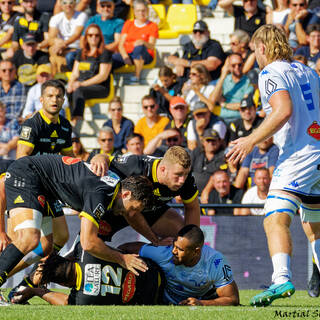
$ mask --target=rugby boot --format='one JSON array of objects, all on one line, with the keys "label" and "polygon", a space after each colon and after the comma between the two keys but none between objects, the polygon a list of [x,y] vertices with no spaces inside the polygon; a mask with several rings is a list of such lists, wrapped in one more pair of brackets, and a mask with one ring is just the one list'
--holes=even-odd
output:
[{"label": "rugby boot", "polygon": [[9,306],[11,305],[5,298],[2,292],[0,290],[0,307],[3,306]]},{"label": "rugby boot", "polygon": [[312,276],[308,284],[308,295],[311,297],[318,297],[320,293],[320,276],[319,271],[316,265],[316,264],[313,263],[313,271]]},{"label": "rugby boot", "polygon": [[251,306],[261,307],[270,305],[276,299],[289,297],[294,294],[295,290],[295,288],[291,282],[292,281],[288,281],[282,284],[272,284],[268,289],[261,293],[253,297],[250,301]]}]

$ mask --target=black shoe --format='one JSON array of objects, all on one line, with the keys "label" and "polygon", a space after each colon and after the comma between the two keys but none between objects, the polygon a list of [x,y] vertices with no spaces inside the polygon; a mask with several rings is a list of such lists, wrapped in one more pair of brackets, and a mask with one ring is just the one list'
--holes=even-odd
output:
[{"label": "black shoe", "polygon": [[33,287],[27,279],[28,278],[24,278],[21,282],[10,291],[8,295],[8,299],[11,303],[16,304],[29,304],[27,301],[21,300],[14,294],[16,294],[23,290],[27,287]]},{"label": "black shoe", "polygon": [[308,284],[308,295],[315,298],[319,296],[320,294],[320,277],[319,272],[315,264],[313,266],[313,271],[312,276]]}]

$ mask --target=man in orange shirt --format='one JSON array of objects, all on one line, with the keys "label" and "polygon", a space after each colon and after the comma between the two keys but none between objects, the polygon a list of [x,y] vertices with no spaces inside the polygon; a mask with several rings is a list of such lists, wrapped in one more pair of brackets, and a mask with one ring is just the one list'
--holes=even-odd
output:
[{"label": "man in orange shirt", "polygon": [[155,98],[149,95],[147,95],[142,98],[142,109],[145,116],[138,121],[133,132],[141,134],[144,138],[145,146],[147,146],[148,142],[164,130],[164,129],[169,122],[169,119],[166,117],[160,116],[157,111],[159,107],[156,103]]},{"label": "man in orange shirt", "polygon": [[148,20],[148,4],[143,0],[135,0],[133,6],[135,20],[127,20],[124,25],[120,36],[119,47],[119,53],[113,54],[113,67],[116,69],[126,64],[129,65],[135,64],[135,75],[130,78],[130,84],[140,84],[140,75],[144,64],[150,64],[154,58],[156,40],[158,37],[158,26],[154,23]]}]

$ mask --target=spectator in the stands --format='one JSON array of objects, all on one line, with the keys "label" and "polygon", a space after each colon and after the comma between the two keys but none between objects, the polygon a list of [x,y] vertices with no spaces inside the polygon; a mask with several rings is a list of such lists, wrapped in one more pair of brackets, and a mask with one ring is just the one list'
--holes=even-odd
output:
[{"label": "spectator in the stands", "polygon": [[234,184],[236,187],[245,189],[247,187],[251,187],[255,184],[253,180],[254,174],[257,168],[261,168],[264,167],[268,169],[271,177],[275,167],[276,163],[278,159],[279,151],[278,147],[273,143],[273,136],[260,143],[254,148],[252,152],[247,155],[242,164],[239,171]]},{"label": "spectator in the stands", "polygon": [[87,15],[83,12],[79,12],[75,10],[76,0],[62,0],[62,9],[63,11],[53,16],[49,22],[49,46],[50,61],[52,65],[52,73],[54,74],[72,70],[76,54],[80,47],[80,37],[84,27],[84,25],[87,20]]},{"label": "spectator in the stands", "polygon": [[189,81],[185,82],[182,88],[182,93],[186,101],[189,106],[191,111],[193,111],[194,106],[197,101],[201,101],[206,102],[210,95],[213,91],[214,85],[209,84],[211,79],[210,74],[206,67],[202,63],[198,63],[191,66],[189,76]]},{"label": "spectator in the stands", "polygon": [[156,83],[151,87],[149,94],[155,98],[156,102],[159,106],[158,113],[171,117],[169,110],[169,104],[172,98],[181,94],[181,89],[182,85],[181,81],[177,81],[177,77],[173,70],[166,66],[162,66],[159,70],[158,78]]},{"label": "spectator in the stands", "polygon": [[253,92],[253,87],[251,86],[249,78],[243,74],[243,60],[241,55],[233,53],[229,56],[222,70],[221,76],[207,102],[210,109],[212,111],[217,102],[220,102],[221,108],[220,117],[224,119],[228,123],[235,120],[240,118],[239,108],[241,99],[247,94]]},{"label": "spectator in the stands", "polygon": [[232,141],[242,137],[248,136],[252,131],[260,125],[263,120],[263,118],[257,115],[257,111],[253,99],[253,94],[249,94],[242,99],[240,105],[240,114],[241,118],[229,124],[229,141]]},{"label": "spectator in the stands", "polygon": [[170,108],[169,109],[171,117],[172,118],[168,124],[166,125],[165,130],[172,129],[178,129],[180,132],[182,137],[182,141],[181,145],[184,147],[187,147],[187,128],[190,121],[193,115],[189,113],[189,109],[187,104],[185,100],[181,97],[177,96],[171,98],[170,104]]},{"label": "spectator in the stands", "polygon": [[192,150],[197,147],[201,146],[201,137],[203,136],[205,129],[213,129],[218,133],[220,138],[224,140],[227,130],[227,128],[223,120],[219,117],[215,115],[211,112],[206,104],[198,100],[194,107],[193,114],[193,119],[188,123],[187,130],[187,144],[189,149]]},{"label": "spectator in the stands", "polygon": [[105,50],[103,36],[101,30],[98,26],[93,24],[88,27],[85,33],[84,41],[81,45],[81,49],[77,54],[70,79],[68,83],[67,92],[70,94],[72,103],[71,107],[72,111],[72,124],[75,126],[78,120],[83,119],[84,108],[86,99],[101,98],[107,97],[109,95],[110,87],[110,74],[112,66],[111,51]]},{"label": "spectator in the stands", "polygon": [[[31,117],[33,113],[41,109],[42,105],[40,101],[41,91],[41,85],[48,80],[52,79],[51,66],[47,64],[43,64],[38,66],[36,72],[36,79],[37,83],[32,86],[28,92],[25,106],[23,109],[22,118],[25,119]],[[65,116],[65,110],[68,105],[68,100],[65,94],[65,100],[62,108],[60,112],[61,116]]]},{"label": "spectator in the stands", "polygon": [[316,62],[315,69],[315,70],[319,76],[320,78],[320,58],[318,58]]},{"label": "spectator in the stands", "polygon": [[9,60],[2,60],[0,63],[0,100],[6,107],[6,118],[11,119],[19,119],[25,104],[26,100],[26,90],[24,86],[16,79],[16,69],[14,64]]},{"label": "spectator in the stands", "polygon": [[307,65],[312,68],[315,69],[316,62],[320,56],[320,24],[313,24],[308,26],[306,30],[307,36],[307,40],[308,44],[307,46],[303,46],[298,48],[295,53],[297,55],[302,55],[307,58]]},{"label": "spectator in the stands", "polygon": [[114,147],[123,151],[124,153],[126,150],[126,137],[133,133],[134,127],[134,123],[129,119],[123,116],[123,107],[122,102],[120,97],[116,96],[110,101],[108,110],[110,115],[110,119],[103,124],[103,126],[107,126],[113,128],[114,138]]},{"label": "spectator in the stands", "polygon": [[255,56],[254,52],[252,52],[249,46],[250,41],[250,37],[248,33],[242,30],[238,29],[231,33],[230,36],[230,44],[231,50],[227,52],[226,51],[227,55],[232,55],[230,54],[235,53],[240,54],[243,60],[243,68],[242,72],[245,74],[250,71],[253,67],[255,63]]},{"label": "spectator in the stands", "polygon": [[143,135],[144,139],[145,146],[158,134],[163,131],[166,126],[169,122],[169,118],[159,115],[157,111],[158,107],[154,98],[149,95],[145,95],[141,101],[142,109],[144,116],[137,122],[133,132]]},{"label": "spectator in the stands", "polygon": [[72,134],[72,147],[73,153],[75,158],[81,159],[83,161],[87,161],[89,154],[85,149],[83,145],[80,140],[79,136],[77,134],[73,133]]},{"label": "spectator in the stands", "polygon": [[16,154],[17,142],[19,138],[19,125],[17,119],[11,119],[11,120],[6,117],[6,107],[4,103],[0,102],[0,159],[4,158],[7,159],[16,159]]},{"label": "spectator in the stands", "polygon": [[219,0],[218,5],[223,9],[229,14],[235,17],[235,30],[239,29],[243,30],[247,32],[251,38],[253,34],[258,28],[266,23],[266,14],[264,10],[258,7],[258,0],[243,0],[243,6],[234,5],[235,0]]},{"label": "spectator in the stands", "polygon": [[105,45],[105,49],[112,51],[117,51],[120,38],[121,31],[124,23],[124,20],[114,17],[115,2],[112,0],[97,0],[97,7],[99,13],[89,18],[85,26],[85,29],[91,24],[93,23],[98,25],[103,33]]},{"label": "spectator in the stands", "polygon": [[98,154],[105,154],[109,156],[116,156],[121,154],[121,150],[117,149],[114,148],[114,136],[112,128],[108,127],[102,127],[99,131],[97,139],[100,148],[94,149],[90,154],[86,162],[90,162],[93,157]]},{"label": "spectator in the stands", "polygon": [[191,170],[195,179],[196,184],[199,191],[201,193],[208,182],[210,177],[213,173],[221,168],[225,164],[224,147],[225,146],[224,141],[214,129],[206,129],[203,134],[200,147],[198,147],[191,152],[192,169]]},{"label": "spectator in the stands", "polygon": [[14,2],[14,0],[0,0],[0,51],[1,57],[2,59],[6,59],[6,50],[10,47],[12,43],[11,41],[14,29],[14,23],[17,17],[21,15],[20,13],[13,10]]},{"label": "spectator in the stands", "polygon": [[[242,204],[264,204],[267,198],[268,193],[271,180],[270,174],[268,168],[259,168],[255,171],[254,178],[255,185],[246,191],[242,199]],[[263,209],[255,208],[241,208],[239,211],[239,215],[264,215]]]},{"label": "spectator in the stands", "polygon": [[23,40],[22,49],[18,49],[15,53],[12,60],[15,65],[17,70],[17,74],[19,82],[26,86],[27,92],[36,82],[36,71],[38,66],[44,64],[49,64],[49,58],[48,54],[40,50],[37,50],[37,41],[35,35],[30,33],[24,35]]},{"label": "spectator in the stands", "polygon": [[269,24],[279,25],[283,25],[283,22],[286,15],[290,13],[289,2],[288,0],[274,0],[276,1],[272,2],[275,6],[272,10],[270,7],[267,11],[266,18],[266,23]]},{"label": "spectator in the stands", "polygon": [[295,50],[300,46],[307,45],[307,34],[306,32],[307,26],[316,23],[320,23],[320,18],[317,17],[317,15],[312,13],[307,10],[307,0],[290,0],[290,4],[289,6],[291,10],[289,14],[284,18],[285,31],[287,32],[289,39],[289,43],[291,47]]},{"label": "spectator in the stands", "polygon": [[23,37],[28,33],[34,33],[37,43],[37,49],[40,50],[46,49],[49,45],[48,40],[48,26],[50,15],[47,13],[40,13],[36,8],[37,0],[22,0],[21,3],[24,12],[22,16],[15,20],[14,25],[14,31],[12,37],[12,46],[6,51],[9,58],[13,57],[15,51],[19,49],[23,42]]},{"label": "spectator in the stands", "polygon": [[131,135],[127,136],[126,140],[126,144],[127,154],[143,155],[144,145],[144,140],[143,136],[137,133],[132,133]]},{"label": "spectator in the stands", "polygon": [[157,135],[156,137],[152,139],[144,149],[144,154],[151,155],[157,157],[163,157],[165,153],[170,147],[177,146],[181,146],[182,142],[182,137],[181,133],[178,129],[174,128],[175,129],[169,129],[165,130]]},{"label": "spectator in the stands", "polygon": [[119,53],[114,53],[112,58],[115,69],[125,65],[135,65],[135,76],[131,76],[128,84],[139,84],[142,69],[145,64],[150,64],[155,57],[155,46],[158,35],[158,25],[148,20],[148,4],[143,0],[136,0],[133,2],[134,20],[127,20],[122,29],[119,42]]},{"label": "spectator in the stands", "polygon": [[[227,172],[222,170],[218,170],[210,177],[209,184],[210,182],[209,198],[207,203],[214,204],[240,204],[243,194],[243,190],[235,187],[236,186],[231,185],[229,176]],[[218,215],[222,214],[227,215],[238,215],[239,208],[218,208],[214,209],[208,209],[208,215]]]},{"label": "spectator in the stands", "polygon": [[168,56],[166,60],[167,63],[175,67],[177,76],[181,77],[184,82],[188,80],[190,69],[195,63],[200,63],[204,65],[210,73],[212,81],[218,79],[225,59],[225,54],[219,42],[210,38],[210,33],[207,25],[203,20],[195,22],[193,29],[192,40],[183,46],[183,51],[182,58],[179,58],[178,53]]}]

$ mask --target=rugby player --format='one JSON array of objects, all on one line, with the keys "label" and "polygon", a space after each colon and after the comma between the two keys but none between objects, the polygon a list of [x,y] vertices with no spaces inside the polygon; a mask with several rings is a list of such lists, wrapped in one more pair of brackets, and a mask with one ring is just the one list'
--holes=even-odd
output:
[{"label": "rugby player", "polygon": [[[168,149],[163,158],[158,158],[147,156],[130,155],[128,156],[115,157],[110,164],[110,169],[118,174],[122,178],[134,175],[145,175],[153,184],[153,190],[156,197],[156,202],[155,207],[151,210],[145,210],[142,212],[155,235],[162,238],[169,237],[175,237],[180,229],[186,224],[191,224],[200,225],[200,208],[198,198],[198,191],[191,173],[191,160],[187,151],[183,148],[179,146],[175,146]],[[178,196],[180,196],[184,205],[184,220],[174,209],[170,208],[166,203]]]},{"label": "rugby player", "polygon": [[[111,209],[115,215],[121,216],[139,232],[152,242],[158,240],[148,226],[140,211],[153,205],[152,185],[148,179],[142,176],[130,177],[121,181],[117,175],[109,171],[107,176],[99,177],[92,172],[89,165],[78,159],[64,156],[50,155],[41,155],[32,157],[26,157],[16,160],[7,170],[5,184],[7,203],[12,228],[16,235],[12,242],[5,249],[0,256],[0,286],[5,282],[10,273],[23,257],[38,246],[41,232],[52,235],[52,218],[48,212],[47,201],[59,200],[80,212],[81,224],[80,239],[82,248],[97,258],[117,263],[138,275],[137,270],[143,271],[147,269],[146,265],[134,255],[124,255],[108,247],[98,236],[99,223],[103,215],[108,215]],[[46,254],[50,253],[52,246],[52,237],[47,237],[49,245]]]},{"label": "rugby player", "polygon": [[144,258],[150,258],[159,265],[163,272],[166,280],[163,297],[163,303],[168,304],[181,305],[216,306],[239,305],[239,294],[237,286],[234,280],[231,268],[224,257],[221,253],[204,244],[204,235],[201,229],[193,224],[184,226],[179,232],[172,246],[160,246],[156,247],[152,245],[140,243],[123,244],[121,248],[125,249],[129,252],[136,252],[140,246],[139,255]]},{"label": "rugby player", "polygon": [[319,77],[312,69],[298,62],[292,60],[292,52],[285,33],[280,29],[272,25],[264,25],[255,32],[252,39],[255,49],[255,55],[260,68],[259,82],[262,104],[267,116],[258,128],[248,136],[232,141],[233,148],[227,155],[230,161],[236,163],[243,160],[252,150],[254,146],[273,135],[275,144],[280,148],[279,158],[275,168],[266,202],[264,208],[265,216],[264,225],[273,266],[272,285],[265,291],[252,298],[250,302],[252,306],[267,306],[275,299],[287,297],[295,293],[295,288],[291,281],[290,263],[292,251],[292,243],[289,227],[293,216],[299,208],[303,229],[311,244],[312,250],[316,263],[319,269],[320,243],[320,139]]},{"label": "rugby player", "polygon": [[146,271],[137,276],[116,263],[102,260],[95,257],[83,250],[79,242],[72,253],[72,257],[64,258],[55,254],[50,255],[43,264],[39,264],[38,268],[35,274],[36,281],[42,286],[51,282],[72,288],[70,295],[64,293],[51,291],[44,287],[32,288],[28,287],[20,288],[13,299],[14,302],[24,303],[35,295],[54,305],[140,305],[161,304],[164,280],[162,271],[151,259],[142,259],[148,267]]}]

